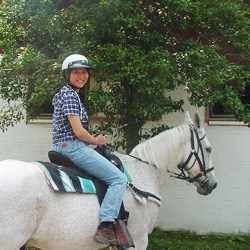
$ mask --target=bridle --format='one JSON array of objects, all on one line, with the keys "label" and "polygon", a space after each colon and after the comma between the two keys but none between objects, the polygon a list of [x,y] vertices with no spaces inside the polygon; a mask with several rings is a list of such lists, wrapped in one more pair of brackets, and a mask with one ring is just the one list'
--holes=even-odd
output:
[{"label": "bridle", "polygon": [[[167,172],[171,173],[171,177],[177,178],[178,179],[185,180],[190,183],[198,184],[202,187],[208,180],[207,175],[210,171],[214,170],[214,167],[208,168],[207,170],[205,161],[203,148],[201,142],[206,136],[206,134],[202,137],[200,139],[196,128],[192,125],[189,126],[189,127],[191,135],[191,151],[188,157],[184,163],[182,165],[178,165],[178,168],[181,172],[179,174],[174,172],[169,171]],[[186,172],[193,168],[197,160],[201,172],[192,178],[187,175]],[[187,166],[193,157],[195,158],[195,159],[191,167],[187,168]],[[197,142],[197,149],[195,149],[195,139]],[[200,153],[201,157],[198,157]]]}]

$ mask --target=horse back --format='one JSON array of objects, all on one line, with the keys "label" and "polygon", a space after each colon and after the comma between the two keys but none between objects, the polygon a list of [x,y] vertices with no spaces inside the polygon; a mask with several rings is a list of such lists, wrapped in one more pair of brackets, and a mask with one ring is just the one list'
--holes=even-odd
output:
[{"label": "horse back", "polygon": [[19,248],[26,243],[26,242],[36,229],[40,217],[37,211],[37,207],[39,206],[39,199],[41,196],[41,192],[39,196],[38,189],[42,179],[38,178],[43,174],[39,169],[34,167],[32,164],[14,160],[5,160],[0,162],[0,222],[0,246],[5,246],[5,249],[15,249]]}]

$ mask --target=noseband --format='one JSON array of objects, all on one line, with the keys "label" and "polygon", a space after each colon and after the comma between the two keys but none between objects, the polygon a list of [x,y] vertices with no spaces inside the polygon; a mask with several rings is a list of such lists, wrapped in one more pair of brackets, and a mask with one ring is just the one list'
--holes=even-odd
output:
[{"label": "noseband", "polygon": [[[207,170],[204,157],[204,153],[201,142],[206,136],[206,134],[201,138],[200,139],[197,131],[193,125],[189,126],[189,127],[191,135],[191,151],[188,157],[184,163],[183,164],[178,166],[178,168],[181,172],[179,174],[173,172],[167,171],[171,173],[171,177],[177,178],[178,179],[185,180],[190,183],[199,182],[199,185],[204,185],[208,179],[207,177],[207,173],[208,173],[213,170],[214,170],[214,166],[208,169]],[[201,172],[191,179],[186,173],[188,170],[192,169],[197,160]],[[194,156],[195,159],[191,167],[187,168],[188,163],[189,163]],[[195,150],[195,140],[197,140],[198,147]],[[201,181],[198,180],[203,176],[205,178]],[[201,157],[200,159],[199,154],[200,152]]]}]

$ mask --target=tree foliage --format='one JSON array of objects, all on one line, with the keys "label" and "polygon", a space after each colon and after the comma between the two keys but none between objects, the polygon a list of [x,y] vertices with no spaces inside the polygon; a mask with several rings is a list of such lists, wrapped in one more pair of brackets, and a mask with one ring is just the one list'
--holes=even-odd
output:
[{"label": "tree foliage", "polygon": [[158,121],[163,115],[182,109],[183,100],[174,100],[169,93],[182,85],[189,94],[189,100],[193,105],[202,106],[218,102],[222,102],[225,107],[239,119],[249,123],[250,119],[249,107],[245,106],[240,100],[249,81],[249,64],[250,38],[249,11],[246,5],[240,0],[209,1],[199,0],[159,0],[155,1],[143,0],[130,1],[116,0],[89,1],[85,0],[3,0],[0,12],[0,46],[4,51],[1,62],[1,95],[6,101],[21,99],[29,119],[37,115],[43,103],[49,101],[55,89],[63,83],[60,73],[60,65],[64,57],[72,53],[82,53],[88,57],[92,66],[92,77],[96,82],[95,88],[89,90],[87,105],[92,114],[100,112],[106,116],[108,122],[101,127],[113,134],[116,139],[116,146],[123,146],[128,151],[140,141],[142,128],[147,120]]}]

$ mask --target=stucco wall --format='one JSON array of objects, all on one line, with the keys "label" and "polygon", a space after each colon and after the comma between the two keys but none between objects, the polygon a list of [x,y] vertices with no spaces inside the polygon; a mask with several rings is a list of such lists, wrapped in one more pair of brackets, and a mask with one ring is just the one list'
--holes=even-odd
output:
[{"label": "stucco wall", "polygon": [[42,123],[28,124],[20,123],[15,126],[8,128],[8,130],[4,132],[0,131],[0,160],[7,159],[14,159],[26,161],[43,160],[48,160],[47,153],[52,147],[51,143],[52,139],[51,132],[51,124],[47,123]]},{"label": "stucco wall", "polygon": [[[166,230],[176,230],[181,229],[190,230],[199,233],[207,233],[211,232],[220,233],[250,233],[250,197],[249,193],[250,187],[250,128],[243,126],[210,126],[204,123],[204,127],[207,132],[209,140],[213,147],[212,156],[218,182],[218,187],[208,196],[204,197],[197,194],[193,185],[188,185],[183,181],[177,180],[169,177],[162,191],[163,202],[159,215],[157,225]],[[47,151],[51,149],[51,124],[18,124],[13,128],[9,128],[7,132],[0,132],[0,160],[11,158],[27,161],[38,160],[47,160]],[[184,120],[184,113],[179,112],[173,115],[165,117],[164,121],[174,126],[180,125]],[[190,111],[192,117],[194,112],[194,107],[186,105],[185,109]],[[203,108],[198,110],[204,122],[205,111]]]}]

